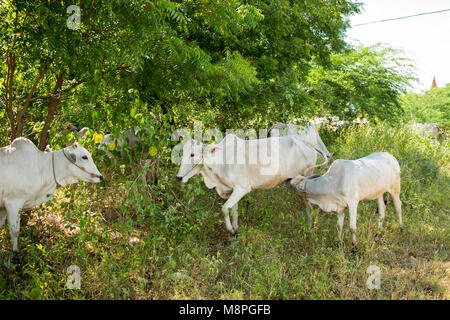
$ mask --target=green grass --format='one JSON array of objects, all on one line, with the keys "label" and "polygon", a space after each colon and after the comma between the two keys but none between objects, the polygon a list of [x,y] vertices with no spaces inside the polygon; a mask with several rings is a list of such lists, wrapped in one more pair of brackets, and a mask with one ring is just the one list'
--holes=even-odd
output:
[{"label": "green grass", "polygon": [[[80,184],[58,192],[57,197],[46,204],[22,214],[22,226],[19,241],[22,263],[11,268],[0,267],[0,298],[7,299],[450,299],[449,225],[449,156],[446,141],[436,144],[412,135],[403,129],[381,124],[376,126],[354,127],[335,135],[323,134],[330,151],[337,151],[335,158],[355,159],[376,151],[389,151],[398,159],[402,170],[402,193],[404,228],[399,227],[392,200],[388,201],[382,238],[378,240],[376,201],[360,203],[357,222],[359,242],[355,253],[351,253],[351,240],[347,214],[344,229],[344,242],[337,241],[336,214],[316,212],[316,224],[309,230],[303,204],[293,192],[283,185],[275,189],[253,192],[241,200],[239,210],[240,235],[236,241],[226,244],[228,237],[220,212],[222,201],[214,191],[206,189],[200,177],[192,178],[188,184],[180,185],[174,178],[178,168],[170,163],[161,167],[158,186],[145,185],[140,181],[139,172],[145,169],[138,164],[128,166],[124,174],[110,169],[107,173],[108,181],[99,185]],[[65,288],[68,277],[67,268],[75,264],[81,269],[81,289],[70,290]],[[379,290],[369,290],[366,285],[369,265],[377,265],[381,271],[381,286]],[[0,232],[0,261],[10,258],[10,239],[4,227]],[[173,277],[174,271],[186,275],[184,279]]]}]

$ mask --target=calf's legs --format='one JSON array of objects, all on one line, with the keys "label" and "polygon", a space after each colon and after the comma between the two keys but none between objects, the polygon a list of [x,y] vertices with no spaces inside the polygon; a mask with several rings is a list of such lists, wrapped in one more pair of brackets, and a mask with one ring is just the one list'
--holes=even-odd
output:
[{"label": "calf's legs", "polygon": [[391,194],[394,204],[396,211],[398,215],[400,227],[401,226],[403,225],[402,220],[402,212],[401,207],[400,192],[401,188],[400,177],[398,177],[398,178],[395,182],[391,187],[391,190],[389,190],[390,195]]},{"label": "calf's legs", "polygon": [[357,207],[358,203],[356,202],[352,202],[348,204],[349,214],[349,222],[350,228],[352,231],[352,238],[353,244],[356,244],[357,242],[356,230],[357,212]]},{"label": "calf's legs", "polygon": [[344,221],[345,213],[344,215],[345,210],[341,212],[338,212],[337,215],[337,221],[339,233],[338,234],[340,240],[342,240],[343,233],[343,229]]},{"label": "calf's legs", "polygon": [[392,198],[394,203],[395,208],[398,215],[400,227],[401,226],[403,225],[402,221],[402,217],[401,202],[399,195],[395,195],[391,193]]},{"label": "calf's legs", "polygon": [[303,194],[303,200],[305,204],[306,211],[309,224],[310,230],[313,228],[314,224],[313,208],[310,202],[307,200],[306,195],[307,194]]},{"label": "calf's legs", "polygon": [[238,203],[236,203],[232,208],[233,213],[232,214],[232,226],[237,232],[238,226]]},{"label": "calf's legs", "polygon": [[383,224],[385,216],[385,212],[386,206],[384,202],[383,195],[382,195],[378,198],[377,199],[378,206],[379,218],[378,227],[381,228]]}]

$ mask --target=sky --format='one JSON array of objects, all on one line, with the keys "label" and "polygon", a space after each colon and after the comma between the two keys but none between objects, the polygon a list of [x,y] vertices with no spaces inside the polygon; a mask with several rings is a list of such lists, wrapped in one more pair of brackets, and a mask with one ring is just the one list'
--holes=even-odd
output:
[{"label": "sky", "polygon": [[352,27],[347,31],[347,40],[354,44],[361,44],[365,46],[370,46],[379,43],[387,44],[391,47],[404,51],[405,56],[413,60],[416,66],[419,83],[414,84],[413,92],[423,92],[430,88],[435,75],[438,88],[450,83],[450,11],[393,21],[376,23],[362,26],[353,25],[380,20],[401,17],[426,12],[450,9],[450,0],[358,0],[364,4],[361,13],[350,17]]}]

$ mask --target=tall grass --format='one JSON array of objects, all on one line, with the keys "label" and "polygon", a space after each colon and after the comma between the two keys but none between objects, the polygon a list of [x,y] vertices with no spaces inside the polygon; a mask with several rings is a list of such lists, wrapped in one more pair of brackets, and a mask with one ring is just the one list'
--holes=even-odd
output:
[{"label": "tall grass", "polygon": [[[146,167],[140,164],[129,165],[123,172],[109,168],[107,182],[97,186],[81,184],[59,192],[56,198],[48,203],[22,215],[22,226],[19,242],[23,262],[10,269],[0,268],[0,297],[26,299],[242,299],[449,299],[449,211],[448,207],[449,157],[446,141],[438,144],[419,137],[400,127],[379,124],[349,128],[333,136],[323,135],[329,150],[337,152],[335,158],[355,159],[376,151],[388,151],[398,159],[401,167],[404,228],[399,227],[392,202],[388,202],[385,224],[381,238],[377,238],[377,224],[376,201],[360,203],[358,214],[358,247],[356,253],[351,253],[351,241],[347,218],[342,243],[337,240],[336,218],[334,214],[317,212],[315,227],[309,231],[303,205],[297,195],[284,186],[269,190],[252,192],[241,201],[239,209],[240,237],[230,244],[226,243],[228,236],[219,212],[222,202],[213,190],[206,189],[200,177],[192,178],[187,185],[181,185],[173,179],[178,168],[167,162],[160,169],[158,186],[141,183],[141,173]],[[81,290],[65,289],[69,265],[78,265],[81,271]],[[372,290],[367,288],[367,267],[377,265],[381,271],[381,288]],[[10,253],[9,236],[4,227],[0,232],[0,260],[8,259]]]}]

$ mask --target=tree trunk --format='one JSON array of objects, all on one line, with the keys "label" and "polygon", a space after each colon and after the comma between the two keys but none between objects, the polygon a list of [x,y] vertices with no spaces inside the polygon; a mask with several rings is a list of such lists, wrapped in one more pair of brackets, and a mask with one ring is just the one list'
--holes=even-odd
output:
[{"label": "tree trunk", "polygon": [[38,147],[39,150],[44,151],[47,144],[47,140],[51,123],[53,120],[57,105],[60,99],[62,85],[63,83],[63,79],[66,73],[65,71],[61,71],[57,79],[50,101],[47,114],[45,121],[44,127],[40,135]]},{"label": "tree trunk", "polygon": [[8,54],[7,61],[7,74],[5,90],[5,107],[8,118],[10,122],[11,130],[11,137],[13,141],[15,134],[15,120],[14,113],[12,105],[13,99],[12,92],[13,94],[13,85],[16,65],[15,60],[15,56],[12,51]]},{"label": "tree trunk", "polygon": [[25,114],[30,103],[32,95],[33,95],[36,88],[38,84],[43,77],[45,73],[45,71],[41,71],[38,77],[35,81],[28,95],[24,105],[22,109],[18,114],[16,118],[16,128],[12,134],[14,139],[18,137],[22,136],[23,126],[23,117]]}]

